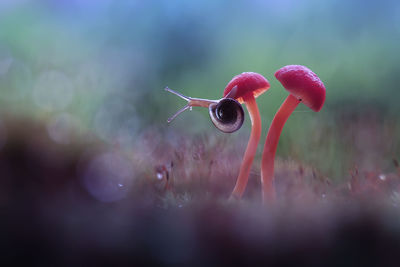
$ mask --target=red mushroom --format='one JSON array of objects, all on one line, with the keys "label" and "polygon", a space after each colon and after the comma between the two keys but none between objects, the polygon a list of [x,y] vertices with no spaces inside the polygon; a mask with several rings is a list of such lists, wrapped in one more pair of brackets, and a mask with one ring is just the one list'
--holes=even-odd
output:
[{"label": "red mushroom", "polygon": [[262,156],[261,171],[262,193],[263,202],[273,201],[275,198],[275,191],[273,186],[274,164],[274,159],[280,135],[284,125],[288,118],[300,102],[302,102],[311,109],[316,112],[320,111],[325,101],[326,90],[324,85],[317,75],[304,66],[298,65],[289,65],[280,69],[275,73],[275,77],[279,80],[285,89],[290,93],[275,115],[268,132]]},{"label": "red mushroom", "polygon": [[249,113],[252,125],[251,135],[247,146],[236,184],[231,196],[235,198],[241,198],[246,187],[252,162],[254,158],[261,133],[261,121],[258,108],[255,99],[257,97],[269,89],[270,85],[267,79],[258,73],[250,72],[245,72],[236,76],[229,82],[224,91],[222,100],[213,100],[193,98],[185,96],[168,88],[164,89],[175,94],[188,101],[188,104],[180,110],[167,121],[170,122],[178,115],[182,112],[194,106],[208,107],[211,119],[217,128],[224,132],[230,133],[239,129],[243,122],[243,110],[240,104],[245,103]]},{"label": "red mushroom", "polygon": [[[241,198],[243,194],[247,184],[251,166],[256,153],[257,146],[261,135],[261,120],[257,104],[255,98],[257,97],[269,89],[270,85],[267,79],[258,73],[250,72],[245,72],[236,76],[229,82],[224,91],[224,96],[230,94],[232,98],[234,98],[241,103],[245,103],[248,110],[252,125],[252,128],[249,141],[246,149],[237,180],[233,191],[231,197],[236,198]],[[232,93],[233,89],[237,92]]]}]

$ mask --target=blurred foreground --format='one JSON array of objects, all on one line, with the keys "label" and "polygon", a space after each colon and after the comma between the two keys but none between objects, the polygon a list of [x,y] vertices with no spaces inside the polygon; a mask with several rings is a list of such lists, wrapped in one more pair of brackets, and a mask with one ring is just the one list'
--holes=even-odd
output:
[{"label": "blurred foreground", "polygon": [[[380,137],[372,134],[386,132],[386,142],[395,137],[383,129],[392,127],[377,121],[352,118],[357,129],[347,127],[345,120],[337,129],[347,146],[354,148],[353,139],[373,137],[362,152],[355,154],[360,165],[353,167],[347,176],[334,182],[315,166],[308,166],[301,161],[279,160],[277,164],[276,184],[278,192],[278,202],[272,207],[260,207],[259,167],[255,165],[243,202],[227,202],[235,181],[244,144],[234,145],[231,140],[213,135],[190,139],[176,134],[164,139],[159,131],[149,130],[139,136],[132,151],[125,151],[117,145],[110,147],[87,132],[78,134],[72,129],[69,134],[74,137],[68,145],[55,142],[47,125],[40,122],[21,118],[10,117],[2,119],[1,130],[0,166],[1,248],[5,260],[24,261],[39,265],[67,265],[71,266],[108,264],[117,265],[184,265],[199,266],[272,264],[306,266],[396,266],[400,243],[400,171],[397,160],[387,158],[391,166],[377,165],[368,169],[362,163],[383,155],[391,149],[384,146],[377,150],[371,140],[378,142]],[[336,139],[332,137],[320,143],[322,147]]]}]

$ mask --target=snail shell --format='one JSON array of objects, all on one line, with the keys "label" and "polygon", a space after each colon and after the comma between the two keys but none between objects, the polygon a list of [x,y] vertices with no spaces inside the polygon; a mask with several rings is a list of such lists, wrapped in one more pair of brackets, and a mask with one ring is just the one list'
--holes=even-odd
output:
[{"label": "snail shell", "polygon": [[217,103],[209,105],[209,114],[212,121],[216,128],[223,132],[227,133],[231,133],[236,131],[240,129],[243,124],[244,120],[244,112],[242,107],[240,103],[234,99],[230,98],[223,98]]}]

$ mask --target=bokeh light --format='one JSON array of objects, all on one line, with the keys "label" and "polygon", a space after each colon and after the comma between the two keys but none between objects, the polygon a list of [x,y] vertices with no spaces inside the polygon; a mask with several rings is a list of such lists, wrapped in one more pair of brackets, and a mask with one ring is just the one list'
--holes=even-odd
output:
[{"label": "bokeh light", "polygon": [[102,202],[114,202],[123,199],[129,191],[132,184],[133,176],[133,168],[130,162],[126,159],[117,154],[109,153],[105,153],[97,156],[89,163],[82,177],[84,186],[93,197]]}]

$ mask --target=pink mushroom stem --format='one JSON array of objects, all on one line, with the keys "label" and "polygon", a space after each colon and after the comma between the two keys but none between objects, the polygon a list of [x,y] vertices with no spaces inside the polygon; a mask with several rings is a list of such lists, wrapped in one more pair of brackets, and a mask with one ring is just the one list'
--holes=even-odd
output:
[{"label": "pink mushroom stem", "polygon": [[273,120],[270,126],[267,136],[262,156],[261,171],[262,195],[263,203],[270,203],[276,200],[276,193],[273,185],[274,175],[274,164],[277,147],[282,130],[287,120],[292,113],[296,108],[300,102],[296,97],[291,94],[289,95],[280,107]]},{"label": "pink mushroom stem", "polygon": [[259,111],[256,102],[255,98],[252,94],[245,98],[244,101],[248,110],[250,117],[252,126],[251,131],[250,137],[244,156],[240,169],[236,184],[232,193],[231,197],[239,199],[241,198],[245,190],[248,180],[253,160],[256,153],[257,147],[261,134],[261,121]]}]

